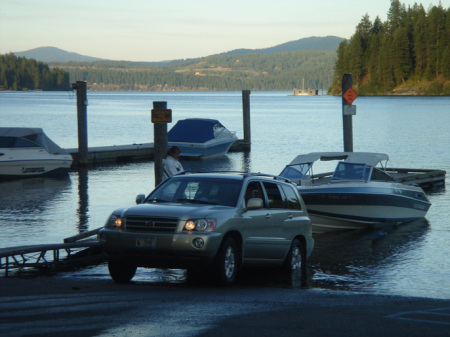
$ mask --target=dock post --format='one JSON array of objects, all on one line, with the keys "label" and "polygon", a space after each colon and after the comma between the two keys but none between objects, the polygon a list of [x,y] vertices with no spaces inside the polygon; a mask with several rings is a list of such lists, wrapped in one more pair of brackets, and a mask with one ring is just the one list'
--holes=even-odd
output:
[{"label": "dock post", "polygon": [[87,86],[85,81],[78,81],[72,85],[72,89],[75,89],[77,92],[77,114],[78,136],[78,164],[85,167],[88,163],[88,144],[87,121],[87,103],[88,105],[87,96]]},{"label": "dock post", "polygon": [[[153,104],[152,117],[152,121],[154,124],[154,167],[155,183],[155,187],[162,182],[163,174],[163,160],[166,156],[168,147],[167,144],[168,140],[167,131],[167,120],[165,123],[164,119],[158,119],[156,115],[160,112],[168,111],[167,108],[167,102],[163,101],[154,101]],[[170,113],[170,123],[171,121],[171,111]]]},{"label": "dock post", "polygon": [[356,114],[356,106],[353,106],[352,103],[357,96],[352,87],[352,73],[347,73],[343,75],[342,84],[342,94],[343,128],[343,132],[344,152],[353,152],[353,140],[352,119],[352,115]]},{"label": "dock post", "polygon": [[251,133],[250,112],[250,90],[242,90],[243,115],[243,121],[244,141],[243,146],[244,150],[249,151],[251,148]]}]

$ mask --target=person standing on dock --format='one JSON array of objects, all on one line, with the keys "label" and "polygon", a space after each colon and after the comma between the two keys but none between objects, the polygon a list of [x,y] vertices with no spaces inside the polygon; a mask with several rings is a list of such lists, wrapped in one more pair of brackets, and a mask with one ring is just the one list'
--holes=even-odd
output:
[{"label": "person standing on dock", "polygon": [[181,153],[180,149],[176,146],[173,146],[169,148],[166,158],[163,161],[163,180],[167,179],[172,176],[181,172],[184,170],[180,162],[179,161],[180,153]]}]

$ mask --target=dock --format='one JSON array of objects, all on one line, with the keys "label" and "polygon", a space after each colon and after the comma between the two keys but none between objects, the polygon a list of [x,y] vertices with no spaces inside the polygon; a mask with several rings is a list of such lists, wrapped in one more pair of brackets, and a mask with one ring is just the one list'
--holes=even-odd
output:
[{"label": "dock", "polygon": [[[124,163],[134,161],[154,160],[154,143],[144,143],[142,144],[120,145],[96,147],[92,147],[88,148],[88,153],[87,157],[89,165],[116,163]],[[69,148],[64,150],[72,156],[73,160],[72,166],[76,168],[79,164],[79,152],[78,148]]]},{"label": "dock", "polygon": [[[88,164],[91,165],[103,164],[120,163],[125,163],[135,161],[149,161],[154,160],[154,143],[143,143],[139,144],[121,145],[95,147],[88,147]],[[230,152],[240,152],[245,151],[245,143],[243,139],[239,139],[234,142],[229,151]],[[73,167],[77,167],[79,162],[79,152],[78,148],[68,148],[64,150],[71,155],[74,161],[72,165]]]},{"label": "dock", "polygon": [[445,180],[446,172],[445,170],[421,169],[395,168],[387,168],[386,171],[389,175],[393,177],[397,182],[408,185],[415,185],[420,187],[425,191],[433,189],[445,188]]}]

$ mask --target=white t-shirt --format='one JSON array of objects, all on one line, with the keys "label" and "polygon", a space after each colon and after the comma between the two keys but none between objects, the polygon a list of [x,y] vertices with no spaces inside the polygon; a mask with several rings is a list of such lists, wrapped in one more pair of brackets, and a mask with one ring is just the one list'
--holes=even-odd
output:
[{"label": "white t-shirt", "polygon": [[166,179],[170,177],[183,171],[183,168],[180,162],[169,155],[163,161],[163,179]]}]

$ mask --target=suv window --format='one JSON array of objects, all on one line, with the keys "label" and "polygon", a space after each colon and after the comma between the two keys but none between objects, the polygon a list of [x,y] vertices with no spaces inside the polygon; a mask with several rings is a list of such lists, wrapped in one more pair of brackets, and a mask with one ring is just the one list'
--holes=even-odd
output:
[{"label": "suv window", "polygon": [[269,205],[269,208],[286,208],[284,201],[284,199],[278,186],[278,184],[269,182],[263,182],[264,187],[266,191]]},{"label": "suv window", "polygon": [[286,196],[286,200],[289,208],[292,209],[301,210],[301,205],[295,190],[294,186],[285,185],[281,185],[284,192]]},{"label": "suv window", "polygon": [[246,190],[245,197],[245,205],[247,205],[248,200],[252,198],[260,198],[263,200],[264,206],[266,208],[263,191],[260,182],[256,181],[250,181],[248,185]]}]

